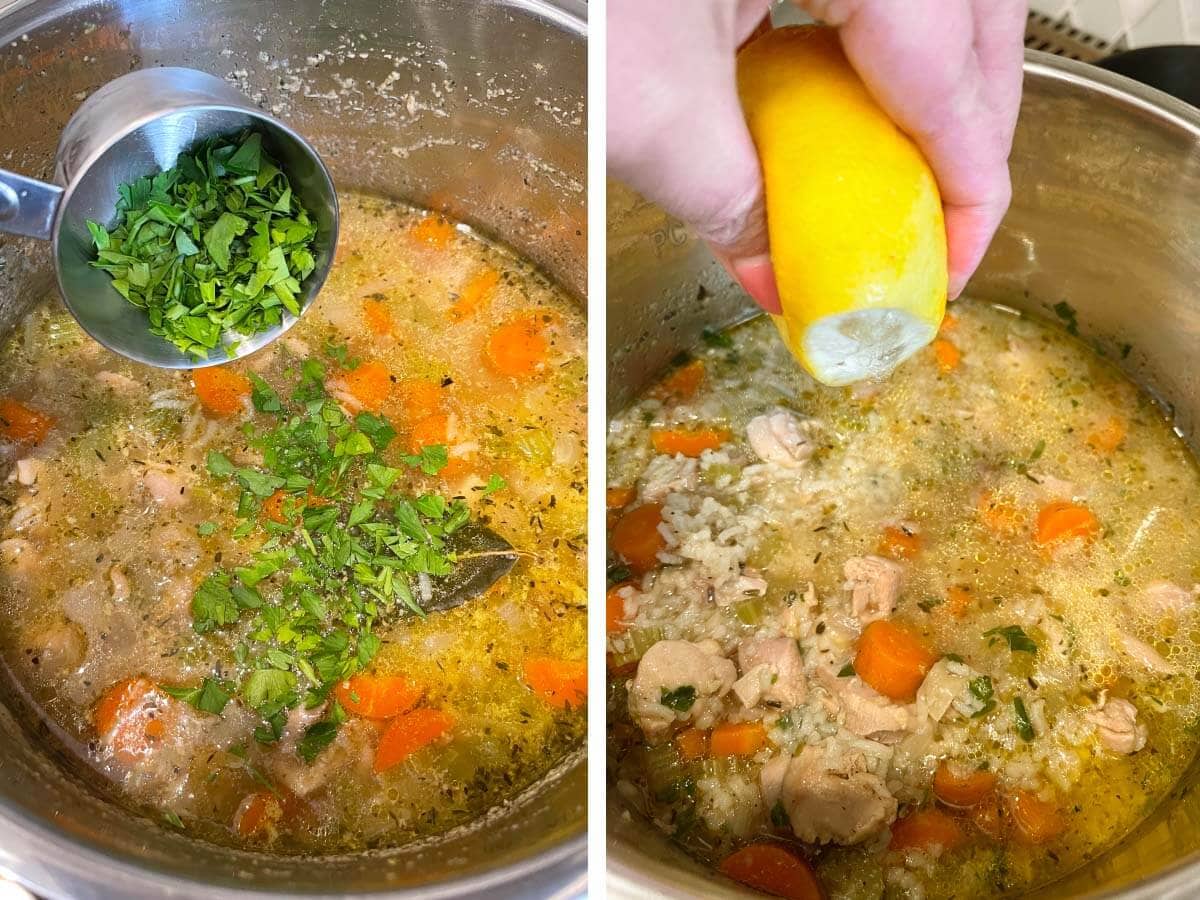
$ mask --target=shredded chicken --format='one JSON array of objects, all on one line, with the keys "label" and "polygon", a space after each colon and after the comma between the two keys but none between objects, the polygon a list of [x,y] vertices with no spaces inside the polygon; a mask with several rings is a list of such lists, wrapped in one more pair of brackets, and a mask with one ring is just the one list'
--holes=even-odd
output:
[{"label": "shredded chicken", "polygon": [[779,789],[779,796],[797,839],[811,843],[857,844],[878,833],[895,819],[898,806],[882,779],[867,770],[863,753],[842,749],[832,765],[823,746],[809,744],[799,754],[790,759]]},{"label": "shredded chicken", "polygon": [[762,461],[786,468],[800,469],[813,454],[815,447],[812,435],[816,424],[811,420],[802,420],[790,411],[778,409],[769,413],[755,417],[747,424],[746,433],[751,447]]},{"label": "shredded chicken", "polygon": [[1144,610],[1156,618],[1167,616],[1177,616],[1191,610],[1195,603],[1195,592],[1169,581],[1159,580],[1147,584],[1140,597],[1139,610]]},{"label": "shredded chicken", "polygon": [[[629,691],[629,712],[650,740],[663,735],[673,722],[692,720],[700,727],[710,727],[721,710],[720,698],[728,693],[737,677],[735,664],[721,655],[719,646],[713,640],[700,643],[667,640],[656,643],[642,657]],[[664,698],[672,704],[664,706]]]},{"label": "shredded chicken", "polygon": [[83,662],[87,647],[87,638],[82,628],[74,622],[64,618],[42,628],[30,637],[28,643],[33,652],[30,658],[42,673],[48,674],[76,668]]},{"label": "shredded chicken", "polygon": [[738,664],[744,676],[734,685],[734,691],[748,708],[762,701],[775,704],[782,708],[792,708],[803,702],[807,694],[802,656],[794,639],[786,637],[744,640],[738,647]]},{"label": "shredded chicken", "polygon": [[10,480],[14,479],[23,486],[31,486],[36,484],[39,476],[45,465],[45,460],[33,458],[23,458],[16,462],[14,470],[10,476]]},{"label": "shredded chicken", "polygon": [[851,592],[852,609],[854,614],[863,625],[889,617],[893,612],[902,587],[903,573],[901,566],[891,560],[876,556],[848,558],[843,570],[846,581],[843,588]]},{"label": "shredded chicken", "polygon": [[840,677],[830,669],[823,667],[816,671],[834,702],[834,714],[841,713],[843,725],[846,729],[856,735],[886,744],[895,744],[914,728],[913,706],[898,704],[875,691],[856,676]]},{"label": "shredded chicken", "polygon": [[1099,707],[1086,715],[1087,720],[1096,726],[1097,733],[1103,746],[1116,753],[1128,755],[1139,751],[1146,745],[1148,734],[1147,726],[1137,721],[1138,710],[1132,703],[1124,699],[1112,697],[1104,700]]},{"label": "shredded chicken", "polygon": [[1130,635],[1122,633],[1119,638],[1120,648],[1135,661],[1145,668],[1153,672],[1164,674],[1174,673],[1175,668],[1148,644]]}]

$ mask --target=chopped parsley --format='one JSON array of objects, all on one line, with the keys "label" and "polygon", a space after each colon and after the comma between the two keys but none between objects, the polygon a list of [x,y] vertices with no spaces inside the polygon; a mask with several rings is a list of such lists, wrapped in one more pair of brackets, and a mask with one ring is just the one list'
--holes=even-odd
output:
[{"label": "chopped parsley", "polygon": [[986,675],[981,675],[968,682],[968,689],[971,695],[983,705],[971,715],[972,719],[984,716],[996,706],[993,685],[990,677]]},{"label": "chopped parsley", "polygon": [[918,607],[924,612],[929,613],[933,609],[945,602],[944,598],[935,596],[929,596],[922,600],[918,601]]},{"label": "chopped parsley", "polygon": [[[300,382],[287,399],[261,379],[254,380],[255,407],[272,417],[268,428],[247,427],[251,447],[262,455],[261,466],[239,466],[225,454],[210,450],[205,463],[210,476],[226,484],[237,498],[235,538],[266,533],[252,553],[207,575],[192,598],[193,629],[202,636],[229,632],[237,665],[228,682],[207,678],[200,687],[171,689],[174,695],[205,711],[219,714],[233,695],[262,717],[254,737],[264,744],[280,740],[289,710],[301,704],[312,709],[326,702],[335,684],[368,667],[382,645],[374,630],[377,623],[405,616],[424,616],[414,585],[419,578],[439,579],[452,574],[459,559],[452,538],[471,518],[465,502],[431,493],[409,493],[415,470],[434,475],[445,465],[445,446],[425,447],[420,454],[400,457],[404,467],[391,466],[382,455],[397,432],[385,418],[364,412],[349,418],[323,391],[321,362],[309,359],[301,366]],[[333,741],[344,713],[335,702],[323,719],[309,726],[297,744],[297,753],[309,763]]]},{"label": "chopped parsley", "polygon": [[1052,308],[1057,317],[1063,321],[1069,334],[1074,335],[1078,335],[1078,330],[1077,313],[1071,304],[1064,300],[1055,304]]},{"label": "chopped parsley", "polygon": [[1035,732],[1031,721],[1022,698],[1018,696],[1013,702],[1017,731],[1022,740],[1029,742],[1033,740],[1035,736]]},{"label": "chopped parsley", "polygon": [[665,706],[677,712],[688,712],[692,707],[695,701],[697,693],[695,687],[691,685],[684,685],[671,690],[665,688],[661,689],[660,703]]},{"label": "chopped parsley", "polygon": [[770,814],[771,821],[773,826],[780,829],[787,828],[790,824],[790,820],[781,800],[777,800],[771,809]]},{"label": "chopped parsley", "polygon": [[708,328],[702,330],[702,339],[706,346],[721,349],[732,349],[734,345],[732,337],[727,333]]},{"label": "chopped parsley", "polygon": [[114,288],[130,303],[146,311],[150,331],[201,360],[220,345],[227,332],[251,336],[281,323],[284,311],[299,316],[301,283],[316,268],[312,249],[317,227],[292,191],[288,178],[263,150],[261,134],[247,131],[235,137],[210,138],[190,154],[182,154],[173,168],[119,186],[114,227],[110,230],[93,221],[87,222],[97,254],[91,265],[109,273]]},{"label": "chopped parsley", "polygon": [[853,664],[848,662],[838,671],[838,677],[853,677],[856,673]]},{"label": "chopped parsley", "polygon": [[1032,654],[1036,654],[1038,648],[1036,643],[1028,637],[1020,626],[1014,625],[994,628],[984,632],[983,637],[992,639],[988,642],[993,643],[998,636],[1004,638],[1012,652],[1022,652]]}]

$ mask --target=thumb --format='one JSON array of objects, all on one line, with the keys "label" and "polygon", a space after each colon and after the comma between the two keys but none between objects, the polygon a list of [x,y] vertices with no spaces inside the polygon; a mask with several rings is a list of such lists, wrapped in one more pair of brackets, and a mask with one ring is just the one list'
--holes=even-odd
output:
[{"label": "thumb", "polygon": [[[654,4],[614,0],[609,5],[607,133],[609,172],[690,225],[760,306],[776,312],[780,305],[768,254],[760,166],[737,95],[735,51],[739,43],[762,18],[762,4],[715,3],[704,7],[687,0],[680,19],[677,0],[660,0]],[[691,28],[680,29],[679,21],[690,21]],[[627,5],[631,22],[622,23]]]}]

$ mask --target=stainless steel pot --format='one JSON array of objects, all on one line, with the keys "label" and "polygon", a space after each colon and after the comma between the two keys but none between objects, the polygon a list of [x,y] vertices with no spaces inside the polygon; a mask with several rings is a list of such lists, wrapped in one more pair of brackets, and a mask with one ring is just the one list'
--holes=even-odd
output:
[{"label": "stainless steel pot", "polygon": [[[105,82],[133,68],[162,65],[190,66],[228,78],[268,112],[292,125],[315,144],[339,185],[414,201],[465,221],[536,262],[582,301],[586,284],[585,169],[586,4],[578,0],[171,0],[0,0],[0,167],[50,180],[57,135],[81,100]],[[397,896],[565,897],[581,892],[585,873],[585,777],[582,749],[524,796],[478,826],[400,851],[314,860],[282,858],[207,845],[125,812],[79,779],[48,729],[35,725],[12,678],[0,671],[0,870],[7,870],[48,898],[265,897],[288,893],[330,897],[382,892]],[[53,265],[47,247],[23,239],[0,238],[0,334],[53,291]]]},{"label": "stainless steel pot", "polygon": [[[1053,305],[1065,300],[1077,311],[1080,332],[1166,405],[1192,448],[1200,450],[1200,368],[1194,361],[1200,348],[1200,110],[1111,73],[1041,53],[1027,55],[1025,93],[1012,159],[1015,201],[969,293],[1054,318]],[[651,206],[615,186],[610,188],[608,290],[608,396],[611,409],[617,409],[647,385],[675,354],[699,340],[703,327],[732,323],[753,313],[746,299],[684,229]],[[1038,897],[1115,896],[1135,898],[1195,898],[1200,893],[1200,770],[1198,762],[1159,808],[1122,844],[1071,877],[1037,893]],[[610,897],[746,897],[750,893],[692,862],[646,822],[626,811],[611,790],[608,808],[608,864]]]}]

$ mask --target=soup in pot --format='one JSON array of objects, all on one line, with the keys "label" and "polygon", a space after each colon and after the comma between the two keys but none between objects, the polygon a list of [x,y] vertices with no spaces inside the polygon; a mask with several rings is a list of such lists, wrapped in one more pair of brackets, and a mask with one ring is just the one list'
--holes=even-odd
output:
[{"label": "soup in pot", "polygon": [[1019,893],[1056,880],[1121,839],[1158,803],[1193,758],[1198,740],[1200,633],[1194,583],[1200,575],[1200,476],[1191,455],[1159,408],[1089,347],[1057,328],[1002,308],[965,300],[954,306],[933,346],[908,361],[886,383],[824,389],[799,371],[766,317],[715,335],[610,423],[608,442],[610,586],[607,601],[610,778],[627,802],[694,855],[744,884],[784,896],[970,898]]},{"label": "soup in pot", "polygon": [[52,304],[34,310],[0,352],[0,432],[8,476],[0,491],[0,653],[25,694],[68,748],[133,806],[201,838],[288,853],[338,852],[401,844],[469,823],[542,778],[580,747],[585,730],[585,372],[583,315],[565,294],[512,254],[435,215],[369,197],[343,196],[342,232],[334,268],[316,306],[285,337],[242,362],[179,373],[137,366],[102,349]]}]

